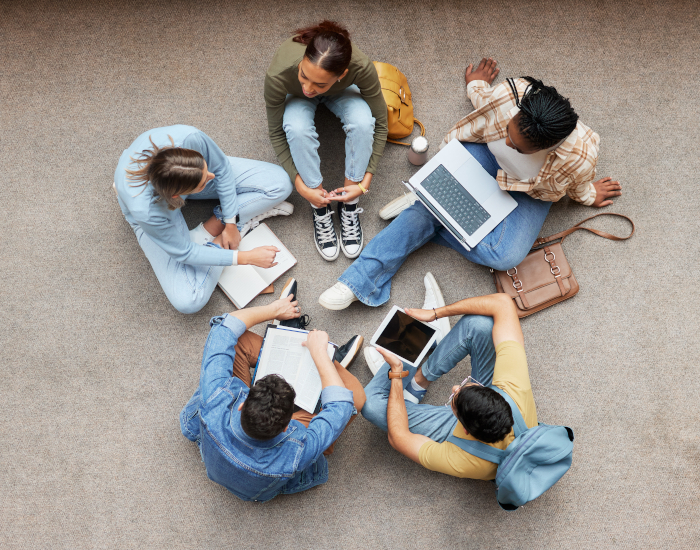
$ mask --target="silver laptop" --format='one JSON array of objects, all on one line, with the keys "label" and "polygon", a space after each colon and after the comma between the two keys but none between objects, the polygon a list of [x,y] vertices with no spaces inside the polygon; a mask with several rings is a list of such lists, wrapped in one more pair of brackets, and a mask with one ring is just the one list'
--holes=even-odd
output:
[{"label": "silver laptop", "polygon": [[497,182],[464,147],[458,140],[454,139],[421,168],[408,182],[403,182],[436,217],[451,234],[468,250],[474,247],[517,207],[517,203],[507,192],[500,189]]}]

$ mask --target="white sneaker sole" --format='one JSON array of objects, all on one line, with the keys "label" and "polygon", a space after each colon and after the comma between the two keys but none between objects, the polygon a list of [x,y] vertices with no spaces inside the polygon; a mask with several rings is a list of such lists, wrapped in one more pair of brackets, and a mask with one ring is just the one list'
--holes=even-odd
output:
[{"label": "white sneaker sole", "polygon": [[359,248],[356,253],[352,254],[348,253],[342,241],[342,238],[340,239],[341,249],[344,255],[349,259],[354,259],[358,257],[361,253],[363,249],[364,243],[364,234],[361,240]]},{"label": "white sneaker sole", "polygon": [[382,208],[379,212],[380,219],[389,220],[397,217],[401,212],[414,204],[418,197],[413,193],[409,192],[393,200]]},{"label": "white sneaker sole", "polygon": [[375,349],[369,346],[363,349],[364,353],[365,359],[369,369],[373,375],[376,375],[383,365],[384,361],[380,363],[375,363],[370,351],[371,350]]},{"label": "white sneaker sole", "polygon": [[364,343],[364,338],[360,335],[355,341],[354,345],[348,353],[340,364],[343,368],[348,369],[357,356],[359,351]]},{"label": "white sneaker sole", "polygon": [[281,215],[288,216],[294,213],[294,206],[288,202],[284,201],[279,204],[272,209],[279,211],[274,215]]},{"label": "white sneaker sole", "polygon": [[[445,306],[445,301],[440,288],[436,280],[430,271],[425,276],[424,281],[431,289],[436,300],[436,308]],[[444,338],[451,329],[449,319],[444,317],[429,323],[437,328],[442,333],[438,343]]]},{"label": "white sneaker sole", "polygon": [[319,297],[318,303],[321,305],[325,308],[330,310],[337,311],[343,310],[350,306],[353,302],[358,301],[357,297],[353,295],[353,299],[350,299],[349,301],[338,304],[328,302],[323,299],[323,296]]},{"label": "white sneaker sole", "polygon": [[341,248],[340,246],[336,246],[336,251],[334,255],[333,256],[329,256],[323,253],[322,250],[316,242],[316,246],[317,250],[323,259],[330,262],[336,260],[339,256]]}]

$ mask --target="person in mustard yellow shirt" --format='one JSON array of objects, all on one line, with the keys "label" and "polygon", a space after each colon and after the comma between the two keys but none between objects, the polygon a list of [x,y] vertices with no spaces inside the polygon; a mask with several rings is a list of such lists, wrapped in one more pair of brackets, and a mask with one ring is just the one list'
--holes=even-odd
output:
[{"label": "person in mustard yellow shirt", "polygon": [[[371,422],[388,432],[388,440],[393,448],[428,469],[457,477],[490,480],[495,479],[497,465],[472,455],[446,440],[452,434],[459,438],[479,441],[503,450],[514,440],[512,413],[506,400],[489,386],[493,385],[503,390],[515,401],[529,429],[537,425],[537,415],[529,377],[523,336],[514,304],[505,293],[462,300],[453,304],[433,309],[407,309],[406,313],[424,322],[455,315],[464,315],[451,331],[444,337],[428,360],[418,369],[406,366],[393,354],[380,350],[385,361],[383,365],[370,365],[378,369],[374,378],[365,389],[367,400],[361,414]],[[445,406],[420,404],[431,382],[450,371],[467,355],[471,355],[471,376],[453,388]]]}]

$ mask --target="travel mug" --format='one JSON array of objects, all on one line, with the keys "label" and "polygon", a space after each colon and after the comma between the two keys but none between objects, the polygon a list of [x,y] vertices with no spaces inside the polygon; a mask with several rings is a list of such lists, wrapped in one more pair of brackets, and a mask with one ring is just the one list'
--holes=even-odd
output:
[{"label": "travel mug", "polygon": [[408,161],[415,165],[423,165],[428,161],[427,153],[429,145],[427,140],[424,136],[419,136],[414,138],[408,152]]}]

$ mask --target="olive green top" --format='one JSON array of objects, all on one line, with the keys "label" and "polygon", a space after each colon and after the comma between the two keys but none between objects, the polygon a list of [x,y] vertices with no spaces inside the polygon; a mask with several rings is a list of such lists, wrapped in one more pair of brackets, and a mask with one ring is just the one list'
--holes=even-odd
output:
[{"label": "olive green top", "polygon": [[[306,45],[294,42],[291,37],[281,45],[274,57],[266,75],[264,89],[270,139],[280,162],[293,183],[298,173],[293,160],[283,127],[283,118],[287,93],[296,97],[305,98],[298,76],[298,67],[305,53]],[[367,103],[375,120],[373,152],[365,171],[374,174],[384,149],[387,136],[387,109],[376,70],[373,64],[366,55],[353,45],[351,61],[346,76],[331,86],[327,92],[318,95],[329,96],[338,95],[351,85],[357,85],[363,98]]]}]

